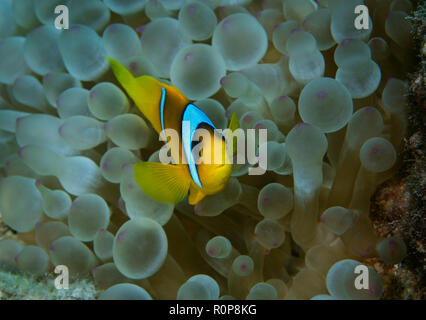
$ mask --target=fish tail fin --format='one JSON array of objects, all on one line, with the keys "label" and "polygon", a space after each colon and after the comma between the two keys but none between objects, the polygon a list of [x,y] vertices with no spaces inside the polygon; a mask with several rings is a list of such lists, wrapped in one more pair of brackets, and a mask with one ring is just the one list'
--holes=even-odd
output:
[{"label": "fish tail fin", "polygon": [[235,112],[232,115],[228,128],[232,130],[233,131],[239,128],[239,123],[238,118]]},{"label": "fish tail fin", "polygon": [[190,186],[190,179],[183,165],[173,165],[154,162],[139,162],[134,167],[134,176],[136,181],[143,191],[152,198],[160,202],[175,204],[183,200],[188,193]]},{"label": "fish tail fin", "polygon": [[157,131],[161,131],[161,126],[159,112],[159,105],[162,93],[161,90],[162,86],[161,82],[150,76],[145,75],[135,78],[129,70],[113,58],[107,57],[109,63],[116,78],[125,90],[134,101],[136,105]]}]

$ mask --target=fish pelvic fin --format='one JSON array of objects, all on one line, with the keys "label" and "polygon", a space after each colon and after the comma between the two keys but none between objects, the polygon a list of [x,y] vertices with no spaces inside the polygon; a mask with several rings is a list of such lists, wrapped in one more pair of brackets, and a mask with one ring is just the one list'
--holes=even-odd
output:
[{"label": "fish pelvic fin", "polygon": [[176,204],[183,200],[188,193],[190,186],[190,178],[186,168],[182,165],[174,165],[155,162],[139,162],[134,167],[134,174],[135,180],[145,193],[154,199],[158,201],[172,204]]},{"label": "fish pelvic fin", "polygon": [[191,183],[189,191],[188,203],[191,205],[195,205],[203,199],[206,195],[202,191],[195,183]]}]

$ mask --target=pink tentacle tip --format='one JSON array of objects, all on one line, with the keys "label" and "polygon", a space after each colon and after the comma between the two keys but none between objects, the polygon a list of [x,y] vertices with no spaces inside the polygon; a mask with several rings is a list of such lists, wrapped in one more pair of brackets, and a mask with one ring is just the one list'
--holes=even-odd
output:
[{"label": "pink tentacle tip", "polygon": [[117,240],[118,242],[122,242],[124,240],[125,232],[126,231],[121,231],[117,236]]},{"label": "pink tentacle tip", "polygon": [[225,29],[229,28],[231,24],[231,19],[228,18],[228,19],[223,20],[222,24],[222,28]]},{"label": "pink tentacle tip", "polygon": [[18,127],[19,126],[21,122],[26,116],[23,116],[16,119],[16,127]]},{"label": "pink tentacle tip", "polygon": [[134,61],[129,64],[129,69],[132,71],[136,71],[139,65],[138,62]]},{"label": "pink tentacle tip", "polygon": [[201,210],[199,206],[197,204],[194,208],[194,214],[199,216],[201,214]]},{"label": "pink tentacle tip", "polygon": [[253,119],[254,118],[250,115],[246,115],[245,117],[244,115],[243,121],[246,122],[251,122]]},{"label": "pink tentacle tip", "polygon": [[142,35],[144,31],[144,30],[146,27],[146,25],[142,25],[136,28],[137,33],[138,32]]},{"label": "pink tentacle tip", "polygon": [[[75,208],[79,206],[78,205],[75,199],[71,204],[71,208]],[[71,214],[74,212],[70,211],[70,215]]]},{"label": "pink tentacle tip", "polygon": [[301,122],[297,124],[296,124],[295,128],[299,129],[304,128],[309,126],[309,124],[307,123]]},{"label": "pink tentacle tip", "polygon": [[280,23],[276,24],[275,24],[273,28],[273,30],[275,30],[279,28],[280,27]]},{"label": "pink tentacle tip", "polygon": [[108,161],[103,161],[105,162],[102,162],[101,168],[104,170],[108,170],[109,166],[109,165]]},{"label": "pink tentacle tip", "polygon": [[33,30],[29,31],[31,32],[29,33],[38,32],[42,30],[42,27],[43,25],[39,26],[37,26],[31,29]]},{"label": "pink tentacle tip", "polygon": [[27,146],[25,146],[20,148],[19,147],[18,154],[19,158],[23,158],[23,152],[26,147],[27,149]]},{"label": "pink tentacle tip", "polygon": [[49,251],[54,251],[55,247],[52,243],[49,248]]},{"label": "pink tentacle tip", "polygon": [[198,7],[197,9],[196,5],[190,5],[189,7],[188,5],[187,11],[188,9],[188,13],[193,14],[191,15],[198,13]]},{"label": "pink tentacle tip", "polygon": [[76,25],[74,25],[68,30],[73,31],[79,31],[81,29],[80,26]]},{"label": "pink tentacle tip", "polygon": [[266,196],[264,198],[263,196],[262,203],[264,204],[268,204],[270,202],[270,198]]},{"label": "pink tentacle tip", "polygon": [[226,76],[225,76],[221,78],[220,81],[220,85],[223,87],[225,85],[226,81]]},{"label": "pink tentacle tip", "polygon": [[370,152],[372,155],[376,155],[380,153],[380,149],[376,147],[372,147],[370,151]]},{"label": "pink tentacle tip", "polygon": [[341,45],[342,47],[346,47],[348,45],[352,42],[352,39],[344,39],[343,41],[342,39]]},{"label": "pink tentacle tip", "polygon": [[316,95],[319,100],[323,100],[327,98],[328,97],[328,93],[325,91],[318,91]]},{"label": "pink tentacle tip", "polygon": [[185,53],[184,60],[185,61],[189,61],[193,56],[193,54],[191,53],[187,53],[186,55]]},{"label": "pink tentacle tip", "polygon": [[61,101],[60,97],[58,97],[55,102],[57,107],[59,108],[60,106]]},{"label": "pink tentacle tip", "polygon": [[64,124],[60,125],[62,126],[59,126],[58,130],[58,134],[61,136],[63,136],[63,130]]},{"label": "pink tentacle tip", "polygon": [[92,99],[96,96],[97,92],[96,94],[96,89],[92,89],[90,92],[89,97],[90,95],[90,99]]},{"label": "pink tentacle tip", "polygon": [[292,35],[296,33],[303,31],[297,28],[294,29],[292,29],[290,33]]},{"label": "pink tentacle tip", "polygon": [[13,87],[14,86],[18,85],[16,84],[19,83],[21,79],[19,78],[21,77],[19,77],[15,79],[13,83]]},{"label": "pink tentacle tip", "polygon": [[324,216],[322,214],[320,217],[320,222],[325,223],[325,219],[326,220]]},{"label": "pink tentacle tip", "polygon": [[39,228],[40,226],[44,224],[44,223],[39,221],[39,223],[38,221],[35,225],[35,228]]},{"label": "pink tentacle tip", "polygon": [[108,31],[113,32],[113,33],[117,31],[118,31],[118,24],[113,24],[109,26]]}]

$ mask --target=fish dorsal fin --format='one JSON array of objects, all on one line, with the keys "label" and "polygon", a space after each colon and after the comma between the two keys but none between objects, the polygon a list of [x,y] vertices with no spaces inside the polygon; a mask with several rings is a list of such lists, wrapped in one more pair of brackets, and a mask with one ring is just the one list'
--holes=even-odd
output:
[{"label": "fish dorsal fin", "polygon": [[216,128],[211,121],[204,112],[199,109],[199,108],[192,104],[188,104],[183,114],[182,121],[182,141],[185,154],[187,160],[190,173],[193,180],[199,187],[202,187],[201,182],[198,175],[194,158],[192,152],[192,142],[194,135],[195,131],[201,123],[206,123],[214,129]]},{"label": "fish dorsal fin", "polygon": [[161,132],[160,116],[159,107],[162,94],[162,83],[151,76],[145,75],[135,78],[124,66],[114,59],[107,57],[115,76],[119,82],[134,101],[136,105],[144,115],[151,123],[157,132]]},{"label": "fish dorsal fin", "polygon": [[134,165],[134,174],[135,180],[145,193],[157,201],[166,203],[175,204],[183,200],[188,193],[191,181],[186,169],[183,165],[173,165],[154,162],[140,162]]},{"label": "fish dorsal fin", "polygon": [[[237,137],[233,136],[232,134],[235,130],[239,129],[239,122],[235,112],[232,115],[228,128],[227,135],[226,133],[225,139],[227,143],[232,143],[232,148],[233,146],[232,152],[233,157],[236,154],[237,150]],[[232,137],[232,141],[230,141],[231,139]]]}]

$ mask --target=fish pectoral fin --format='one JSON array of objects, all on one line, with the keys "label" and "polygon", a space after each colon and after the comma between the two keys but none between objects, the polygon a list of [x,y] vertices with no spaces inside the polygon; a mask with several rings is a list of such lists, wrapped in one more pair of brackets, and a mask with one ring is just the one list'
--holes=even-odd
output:
[{"label": "fish pectoral fin", "polygon": [[206,196],[201,190],[198,186],[193,186],[195,185],[191,184],[189,191],[188,203],[191,205],[195,205],[199,202]]},{"label": "fish pectoral fin", "polygon": [[172,204],[176,204],[183,200],[187,194],[190,186],[190,180],[184,166],[182,165],[173,165],[154,162],[139,162],[134,167],[134,174],[135,180],[145,193],[154,199],[158,201]]},{"label": "fish pectoral fin", "polygon": [[233,146],[232,152],[232,156],[234,156],[237,152],[237,138],[236,136],[232,136],[232,132],[238,129],[239,129],[239,122],[235,112],[232,115],[228,128],[229,129],[228,133],[225,137],[226,141],[228,141],[229,144],[230,142],[229,141],[232,137],[232,148]]}]

